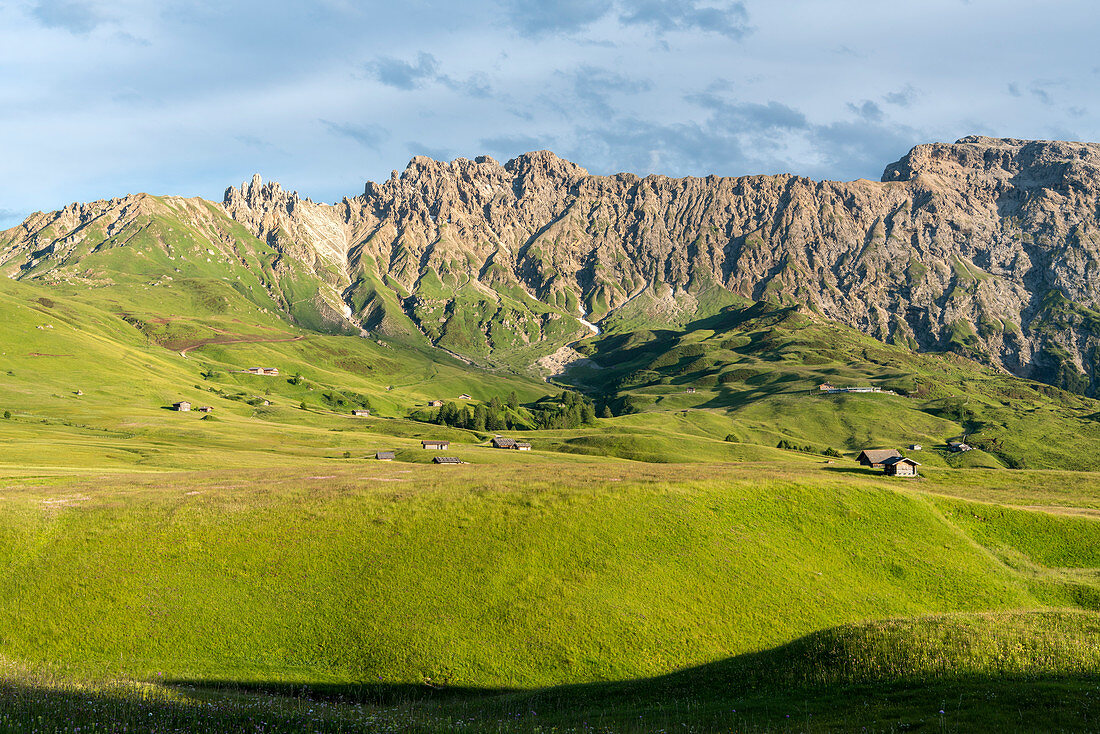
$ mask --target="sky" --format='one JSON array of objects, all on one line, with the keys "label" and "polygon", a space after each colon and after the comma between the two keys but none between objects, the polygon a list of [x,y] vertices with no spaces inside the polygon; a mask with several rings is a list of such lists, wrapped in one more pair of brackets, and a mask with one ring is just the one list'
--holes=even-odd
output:
[{"label": "sky", "polygon": [[0,0],[0,227],[13,226],[30,212],[141,191],[221,199],[225,189],[258,173],[319,202],[360,194],[366,180],[384,180],[418,154],[446,160],[488,154],[503,162],[529,150],[549,149],[596,174],[734,175],[792,173],[825,180],[878,179],[884,167],[921,142],[950,142],[967,135],[1100,141],[1100,14],[1091,0],[925,0],[921,3],[874,0],[390,0]]}]

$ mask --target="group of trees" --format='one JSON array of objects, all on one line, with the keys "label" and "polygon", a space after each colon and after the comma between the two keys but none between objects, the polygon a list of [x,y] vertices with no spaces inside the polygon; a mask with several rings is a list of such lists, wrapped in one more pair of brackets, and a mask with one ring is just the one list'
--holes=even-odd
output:
[{"label": "group of trees", "polygon": [[542,399],[531,407],[522,407],[515,392],[511,392],[504,402],[494,396],[489,402],[463,406],[449,402],[440,407],[431,419],[433,423],[472,430],[530,430],[534,428],[558,429],[573,428],[594,422],[596,416],[595,407],[591,400],[575,392],[563,391],[560,395]]},{"label": "group of trees", "polygon": [[432,422],[437,424],[473,430],[504,430],[530,427],[519,423],[513,410],[505,409],[498,398],[494,397],[489,404],[478,403],[472,407],[468,406],[459,407],[455,402],[449,402],[439,408]]},{"label": "group of trees", "polygon": [[594,402],[579,393],[564,391],[558,396],[539,401],[532,410],[536,421],[540,428],[554,429],[567,429],[593,423],[596,417]]}]

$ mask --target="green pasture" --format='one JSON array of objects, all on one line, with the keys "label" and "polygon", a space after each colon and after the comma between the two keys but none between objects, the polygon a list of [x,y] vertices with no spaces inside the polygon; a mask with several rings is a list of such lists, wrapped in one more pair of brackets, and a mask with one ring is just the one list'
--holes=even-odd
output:
[{"label": "green pasture", "polygon": [[[151,712],[157,722],[185,721],[201,730],[243,730],[262,717],[277,732],[308,724],[322,731],[450,731],[462,719],[475,731],[548,731],[599,722],[609,731],[655,731],[674,723],[699,732],[721,727],[786,731],[794,714],[801,730],[841,730],[854,722],[975,725],[985,716],[1037,731],[1045,720],[1069,724],[1090,708],[1100,646],[1100,558],[1095,553],[1096,520],[1064,509],[1096,506],[1100,477],[1082,473],[1068,496],[1051,498],[1044,489],[1058,473],[985,471],[997,479],[985,490],[979,470],[933,469],[924,480],[896,483],[866,470],[807,462],[673,465],[478,449],[508,462],[451,467],[358,459],[267,469],[137,473],[12,472],[0,485],[0,660],[9,660],[0,723],[43,710],[64,711],[92,700],[118,722]],[[1001,704],[1016,689],[1022,709]]]}]

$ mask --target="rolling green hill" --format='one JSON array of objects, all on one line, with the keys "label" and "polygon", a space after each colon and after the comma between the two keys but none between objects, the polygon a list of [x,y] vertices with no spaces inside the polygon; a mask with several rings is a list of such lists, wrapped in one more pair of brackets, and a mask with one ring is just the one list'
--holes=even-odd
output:
[{"label": "rolling green hill", "polygon": [[[901,346],[884,344],[801,308],[759,303],[746,306],[731,306],[712,317],[691,322],[681,331],[655,328],[591,337],[575,346],[587,359],[574,363],[563,378],[598,395],[620,418],[615,424],[635,428],[656,427],[739,442],[775,446],[783,441],[819,452],[829,449],[853,454],[866,447],[902,448],[915,443],[925,447],[917,458],[930,465],[1091,469],[1100,449],[1100,402],[1044,385],[998,373],[955,354],[920,354]],[[964,440],[977,450],[954,456],[947,449],[947,440]],[[836,388],[873,388],[882,392],[831,394],[818,388],[825,383]]]},{"label": "rolling green hill", "polygon": [[[542,731],[541,725],[578,726],[590,717],[617,731],[654,731],[675,721],[702,731],[735,724],[734,708],[763,730],[781,725],[789,712],[834,726],[920,717],[937,725],[940,708],[959,726],[1006,714],[986,693],[1047,701],[1016,722],[1070,721],[1080,712],[1082,690],[1097,675],[1099,590],[1094,520],[943,496],[964,469],[933,470],[927,489],[808,463],[780,471],[773,465],[667,467],[589,459],[571,464],[549,454],[520,464],[445,468],[377,463],[324,467],[317,476],[291,469],[7,478],[0,508],[0,554],[6,559],[0,604],[0,656],[12,662],[5,677],[18,693],[0,704],[0,714],[23,711],[83,680],[97,682],[81,689],[127,720],[136,690],[108,681],[147,680],[161,713],[229,726],[246,700],[250,717],[319,722],[286,696],[296,686],[342,697],[323,716],[363,723],[362,701],[389,727],[445,731],[467,718],[477,730]],[[1030,505],[1045,502],[1027,488],[1039,474],[996,471]],[[1076,474],[1075,502],[1093,504],[1100,493],[1097,475]],[[218,712],[195,713],[187,701],[212,699]],[[1052,708],[1043,692],[1053,686],[1062,700]],[[514,721],[533,709],[546,719]],[[878,701],[872,710],[858,708],[866,695]],[[174,679],[200,688],[162,687]],[[219,684],[242,693],[216,693]]]}]

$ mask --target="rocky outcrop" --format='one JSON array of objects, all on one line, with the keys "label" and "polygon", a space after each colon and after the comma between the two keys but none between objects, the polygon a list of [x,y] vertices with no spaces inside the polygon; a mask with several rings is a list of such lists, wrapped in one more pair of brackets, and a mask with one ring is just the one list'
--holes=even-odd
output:
[{"label": "rocky outcrop", "polygon": [[[1100,145],[970,137],[953,144],[920,145],[884,171],[882,181],[820,182],[789,175],[671,179],[663,176],[594,176],[546,151],[527,154],[501,165],[489,157],[444,163],[421,157],[383,183],[367,183],[362,195],[328,208],[314,204],[311,217],[327,211],[331,228],[343,227],[352,293],[356,282],[388,283],[415,322],[427,277],[434,298],[445,311],[451,289],[464,282],[482,286],[486,297],[516,287],[569,316],[583,309],[597,320],[628,306],[653,320],[685,321],[733,297],[798,301],[878,338],[930,350],[953,350],[1019,374],[1095,391],[1100,287],[1097,208],[1100,203]],[[244,218],[233,188],[224,203],[230,214],[262,236],[271,226],[255,224],[274,212],[303,226],[311,220],[294,214],[295,200],[257,196]],[[375,292],[372,307],[385,311]]]}]

